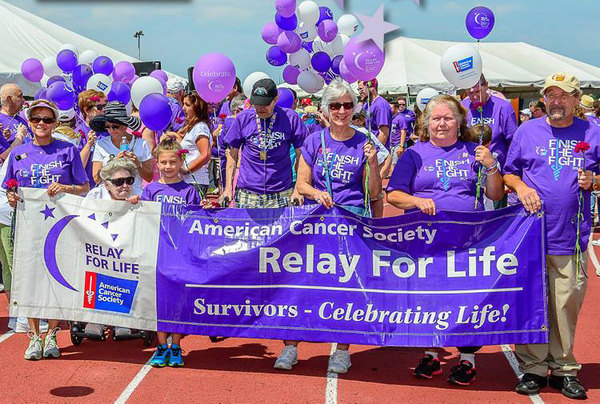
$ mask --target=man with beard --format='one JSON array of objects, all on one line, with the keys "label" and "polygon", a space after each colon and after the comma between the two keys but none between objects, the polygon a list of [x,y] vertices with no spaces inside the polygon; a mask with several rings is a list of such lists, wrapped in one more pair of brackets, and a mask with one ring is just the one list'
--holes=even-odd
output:
[{"label": "man with beard", "polygon": [[[525,122],[515,133],[504,168],[506,185],[515,192],[527,211],[533,213],[539,211],[544,201],[547,235],[547,250],[546,261],[548,292],[549,344],[516,345],[515,351],[524,375],[515,388],[519,394],[537,394],[540,388],[548,384],[548,369],[551,373],[549,384],[570,398],[583,399],[588,396],[576,376],[581,367],[573,355],[574,340],[578,316],[586,291],[587,246],[591,227],[590,192],[598,180],[598,163],[600,159],[600,128],[587,121],[575,117],[575,110],[580,101],[581,93],[578,79],[567,73],[559,73],[548,77],[542,91],[548,111],[547,117]],[[577,152],[575,146],[580,142],[586,142],[590,145],[587,151]],[[576,244],[578,237],[583,257],[576,255]],[[579,192],[583,192],[582,207],[579,206]],[[577,219],[579,208],[583,211],[581,222]]]}]

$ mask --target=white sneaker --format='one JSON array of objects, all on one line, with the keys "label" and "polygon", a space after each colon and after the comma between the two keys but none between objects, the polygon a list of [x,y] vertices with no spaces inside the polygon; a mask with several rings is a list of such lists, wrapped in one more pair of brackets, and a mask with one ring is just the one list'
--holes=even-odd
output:
[{"label": "white sneaker", "polygon": [[278,369],[287,370],[291,370],[293,366],[298,363],[297,358],[297,347],[290,345],[286,345],[279,356],[274,365],[274,368]]},{"label": "white sneaker", "polygon": [[56,339],[56,333],[61,330],[58,326],[49,332],[46,336],[44,342],[43,358],[56,358],[60,357],[60,351]]},{"label": "white sneaker", "polygon": [[132,334],[132,333],[131,329],[127,328],[119,327],[115,327],[114,329],[114,333],[116,337],[128,336]]},{"label": "white sneaker", "polygon": [[591,243],[593,246],[600,246],[600,238],[598,239],[592,240]]},{"label": "white sneaker", "polygon": [[84,332],[92,336],[96,336],[100,337],[103,335],[104,331],[104,326],[100,324],[90,323],[88,323],[85,327]]},{"label": "white sneaker", "polygon": [[30,327],[27,318],[21,317],[20,316],[17,320],[15,330],[14,328],[15,333],[27,333],[30,329]]},{"label": "white sneaker", "polygon": [[28,331],[28,336],[30,340],[28,347],[26,350],[24,357],[27,360],[40,360],[42,357],[42,339],[32,331]]},{"label": "white sneaker", "polygon": [[10,317],[7,327],[12,330],[16,330],[15,329],[17,325],[17,318],[13,317]]},{"label": "white sneaker", "polygon": [[349,368],[351,367],[350,355],[348,350],[341,350],[337,349],[330,358],[328,366],[328,372],[333,372],[342,374],[343,373],[347,373]]}]

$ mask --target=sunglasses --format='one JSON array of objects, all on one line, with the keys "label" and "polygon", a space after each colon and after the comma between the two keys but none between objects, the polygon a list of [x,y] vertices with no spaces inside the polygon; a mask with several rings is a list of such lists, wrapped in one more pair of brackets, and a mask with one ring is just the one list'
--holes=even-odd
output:
[{"label": "sunglasses", "polygon": [[106,106],[106,104],[98,104],[90,106],[87,109],[88,111],[94,109],[99,110],[97,111],[102,111]]},{"label": "sunglasses", "polygon": [[133,185],[135,181],[135,178],[133,177],[123,177],[125,178],[109,179],[108,179],[112,184],[118,187],[122,186],[125,184],[129,185]]},{"label": "sunglasses", "polygon": [[329,105],[329,109],[335,111],[340,110],[342,107],[343,106],[345,110],[349,110],[354,109],[354,103],[352,102],[346,102],[342,103],[338,102],[334,102]]},{"label": "sunglasses", "polygon": [[125,126],[123,125],[114,125],[106,124],[105,126],[106,130],[116,130],[120,128],[121,126]]},{"label": "sunglasses", "polygon": [[38,123],[42,122],[46,124],[52,124],[56,122],[56,119],[54,118],[48,117],[44,117],[34,116],[29,118],[29,121],[34,124],[38,124]]}]

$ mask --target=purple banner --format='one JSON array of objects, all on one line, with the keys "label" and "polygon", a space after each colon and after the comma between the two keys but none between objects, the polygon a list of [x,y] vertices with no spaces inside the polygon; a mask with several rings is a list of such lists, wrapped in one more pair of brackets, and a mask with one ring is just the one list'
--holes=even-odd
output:
[{"label": "purple banner", "polygon": [[157,309],[159,330],[189,334],[402,346],[464,346],[548,342],[543,215],[529,215],[518,206],[498,211],[466,213],[441,212],[433,217],[418,213],[383,219],[364,219],[338,208],[304,207],[274,209],[204,211],[200,208],[163,204],[157,268]]}]

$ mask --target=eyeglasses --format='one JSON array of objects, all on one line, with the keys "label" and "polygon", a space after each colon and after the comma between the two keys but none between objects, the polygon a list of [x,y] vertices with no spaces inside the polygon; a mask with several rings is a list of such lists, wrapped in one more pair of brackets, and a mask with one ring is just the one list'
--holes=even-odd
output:
[{"label": "eyeglasses", "polygon": [[56,119],[54,118],[48,117],[44,117],[34,116],[29,118],[29,121],[34,124],[38,124],[38,123],[42,122],[46,124],[52,124],[56,122]]},{"label": "eyeglasses", "polygon": [[118,187],[122,186],[125,184],[129,185],[133,185],[135,181],[135,178],[130,176],[130,177],[119,178],[115,179],[108,179],[112,184]]},{"label": "eyeglasses", "polygon": [[407,105],[404,103],[398,103],[399,108],[400,107],[403,107]]},{"label": "eyeglasses", "polygon": [[352,102],[346,102],[342,103],[338,102],[334,102],[329,105],[329,109],[335,111],[340,110],[343,106],[345,110],[349,110],[354,109],[354,103]]},{"label": "eyeglasses", "polygon": [[115,130],[119,129],[119,128],[124,125],[114,125],[106,124],[105,126],[106,130]]},{"label": "eyeglasses", "polygon": [[106,106],[106,104],[98,104],[90,106],[86,109],[89,111],[93,109],[96,109],[98,111],[102,111]]}]

